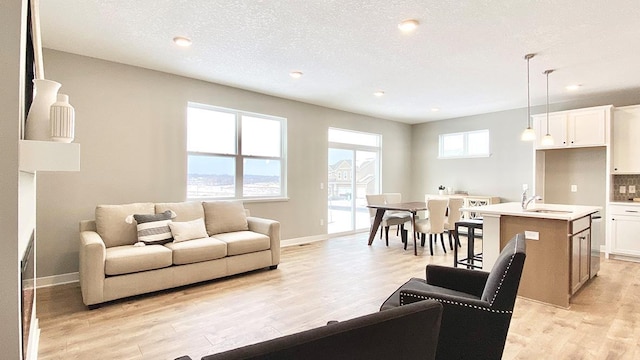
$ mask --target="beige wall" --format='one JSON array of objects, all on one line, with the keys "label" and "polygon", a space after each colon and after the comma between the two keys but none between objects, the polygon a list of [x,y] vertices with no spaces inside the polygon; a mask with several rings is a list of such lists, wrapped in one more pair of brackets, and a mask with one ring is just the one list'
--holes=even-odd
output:
[{"label": "beige wall", "polygon": [[[81,144],[81,172],[44,174],[38,176],[38,277],[77,272],[78,220],[92,218],[96,204],[116,204],[140,201],[182,201],[185,197],[186,167],[185,144],[185,124],[186,102],[191,101],[285,117],[288,121],[288,201],[246,203],[252,214],[281,220],[283,240],[326,234],[326,226],[320,226],[320,219],[327,218],[327,127],[337,127],[383,134],[382,173],[383,192],[402,192],[404,198],[418,200],[426,193],[434,193],[440,184],[475,194],[500,196],[503,201],[518,201],[523,183],[533,185],[532,145],[518,140],[526,122],[526,108],[420,124],[414,126],[326,108],[187,78],[46,49],[45,58],[47,77],[62,83],[61,93],[69,94],[71,103],[76,109],[76,142]],[[437,160],[438,134],[488,128],[491,133],[491,157],[474,159]],[[640,103],[640,92],[633,89],[613,96],[587,98],[577,102],[552,105],[551,111],[609,104],[620,106]],[[532,113],[542,113],[545,107],[537,106]]]},{"label": "beige wall", "polygon": [[[69,94],[71,103],[76,109],[76,142],[81,143],[81,172],[72,173],[38,174],[38,278],[76,272],[78,268],[78,222],[82,219],[92,219],[97,204],[116,204],[143,201],[159,202],[184,201],[186,194],[185,118],[187,101],[191,101],[288,118],[288,201],[246,203],[253,215],[276,219],[282,223],[282,238],[287,239],[326,234],[326,226],[320,226],[320,219],[327,218],[327,127],[337,127],[382,134],[385,147],[383,151],[383,190],[409,193],[410,179],[410,125],[345,112],[168,74],[51,50],[44,52],[47,77],[63,84],[59,92]],[[324,190],[320,189],[320,182],[325,183]]]},{"label": "beige wall", "polygon": [[20,124],[24,116],[23,108],[24,104],[23,86],[24,76],[24,57],[26,14],[26,1],[3,1],[0,5],[0,50],[0,111],[0,191],[0,226],[2,233],[0,259],[0,310],[0,322],[2,329],[0,337],[0,352],[3,359],[16,360],[21,358],[20,307],[20,262],[29,238],[21,237],[20,198],[19,194],[24,191],[18,169],[18,145]]},{"label": "beige wall", "polygon": [[[519,140],[520,134],[526,126],[526,109],[520,109],[415,125],[412,134],[412,160],[415,165],[412,175],[413,197],[423,198],[425,194],[437,193],[439,184],[454,190],[465,191],[472,195],[488,195],[501,197],[502,201],[518,199],[522,191],[522,184],[526,183],[532,186],[533,173],[532,160],[532,143],[526,143]],[[477,130],[490,129],[490,157],[455,159],[438,159],[438,138],[440,134]]]},{"label": "beige wall", "polygon": [[[545,184],[543,197],[545,202],[567,204],[600,206],[604,209],[606,205],[606,147],[601,147],[588,148],[567,149],[559,150],[546,150],[544,155],[545,165]],[[577,192],[571,192],[571,185],[577,185]]]},{"label": "beige wall", "polygon": [[[489,195],[501,197],[502,201],[520,201],[523,184],[528,184],[529,189],[533,189],[533,143],[519,141],[521,133],[526,126],[527,110],[524,108],[414,125],[412,131],[412,142],[411,151],[413,167],[411,181],[412,197],[418,198],[430,193],[436,193],[440,184],[458,190],[464,190],[474,195]],[[490,129],[490,157],[469,159],[438,159],[438,134],[477,130]],[[637,88],[603,96],[585,97],[578,101],[554,104],[550,105],[550,111],[558,111],[604,105],[624,106],[640,103],[640,92]],[[560,152],[554,159],[556,163],[562,159],[565,165],[575,168],[580,167],[575,161],[582,161],[579,155],[571,156],[569,152]],[[587,180],[582,181],[584,190],[604,184],[602,178],[593,181]],[[532,114],[544,113],[547,108],[543,105],[532,107]],[[573,198],[576,204],[582,200]],[[533,190],[528,191],[532,196]]]}]

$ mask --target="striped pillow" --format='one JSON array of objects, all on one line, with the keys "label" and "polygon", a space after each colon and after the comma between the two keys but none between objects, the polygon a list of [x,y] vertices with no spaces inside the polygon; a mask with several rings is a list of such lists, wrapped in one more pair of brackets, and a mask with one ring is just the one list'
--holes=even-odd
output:
[{"label": "striped pillow", "polygon": [[171,221],[172,215],[171,209],[159,214],[146,214],[142,215],[138,214],[132,216],[137,223],[137,231],[138,241],[143,242],[147,245],[153,245],[157,244],[161,245],[173,241],[172,234],[169,225]]}]

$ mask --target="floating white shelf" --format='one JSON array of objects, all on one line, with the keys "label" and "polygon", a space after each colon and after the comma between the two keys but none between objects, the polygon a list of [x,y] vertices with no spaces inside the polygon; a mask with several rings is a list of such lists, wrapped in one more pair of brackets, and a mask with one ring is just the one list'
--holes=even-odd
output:
[{"label": "floating white shelf", "polygon": [[80,171],[80,144],[76,143],[63,143],[47,141],[20,140],[19,148],[20,170],[25,172],[34,173],[37,171]]}]

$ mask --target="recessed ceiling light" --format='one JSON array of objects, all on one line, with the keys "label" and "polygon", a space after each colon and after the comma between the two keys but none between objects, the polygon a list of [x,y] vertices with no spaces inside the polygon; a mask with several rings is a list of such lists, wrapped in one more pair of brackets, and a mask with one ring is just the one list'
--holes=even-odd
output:
[{"label": "recessed ceiling light", "polygon": [[296,79],[300,78],[303,74],[301,71],[293,71],[288,74],[293,78]]},{"label": "recessed ceiling light", "polygon": [[417,28],[419,24],[418,20],[412,19],[408,19],[403,21],[398,24],[398,28],[403,32],[407,33],[413,31]]},{"label": "recessed ceiling light", "polygon": [[566,86],[566,90],[573,91],[577,90],[581,88],[581,85],[579,84],[574,84]]},{"label": "recessed ceiling light", "polygon": [[178,36],[177,36],[173,38],[173,42],[177,45],[183,47],[187,47],[191,45],[192,44],[192,40],[186,37]]},{"label": "recessed ceiling light", "polygon": [[385,94],[384,91],[379,90],[373,93],[373,95],[377,97],[381,97]]},{"label": "recessed ceiling light", "polygon": [[433,112],[437,112],[441,110],[440,109],[436,107],[435,107],[431,108],[432,113]]}]

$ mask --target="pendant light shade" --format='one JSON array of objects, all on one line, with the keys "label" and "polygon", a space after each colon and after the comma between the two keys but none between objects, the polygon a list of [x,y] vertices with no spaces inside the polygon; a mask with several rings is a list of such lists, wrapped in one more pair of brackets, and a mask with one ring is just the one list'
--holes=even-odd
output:
[{"label": "pendant light shade", "polygon": [[543,71],[546,76],[546,131],[547,129],[546,134],[541,141],[541,145],[544,146],[550,146],[554,145],[554,140],[552,136],[550,135],[549,128],[550,123],[549,122],[549,74],[553,72],[555,70],[550,69],[550,70]]},{"label": "pendant light shade", "polygon": [[521,141],[534,141],[536,137],[535,131],[533,130],[531,125],[530,102],[530,86],[529,67],[529,63],[530,59],[536,55],[534,54],[528,54],[524,57],[527,62],[527,128],[523,132],[521,136]]}]

